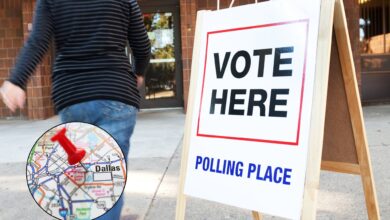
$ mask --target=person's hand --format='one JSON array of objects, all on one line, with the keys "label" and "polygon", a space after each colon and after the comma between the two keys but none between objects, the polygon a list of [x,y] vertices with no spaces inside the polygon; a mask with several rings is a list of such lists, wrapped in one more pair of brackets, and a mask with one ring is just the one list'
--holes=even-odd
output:
[{"label": "person's hand", "polygon": [[144,83],[144,77],[142,76],[137,75],[137,88],[140,89]]},{"label": "person's hand", "polygon": [[13,112],[18,108],[23,109],[26,98],[26,95],[24,90],[8,81],[5,81],[0,89],[0,92],[1,98],[6,106]]}]

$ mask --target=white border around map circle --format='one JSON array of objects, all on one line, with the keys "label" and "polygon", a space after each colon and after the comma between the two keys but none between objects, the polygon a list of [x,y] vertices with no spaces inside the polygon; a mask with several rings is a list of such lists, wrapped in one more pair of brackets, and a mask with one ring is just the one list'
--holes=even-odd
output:
[{"label": "white border around map circle", "polygon": [[[127,171],[126,160],[121,149],[112,136],[102,129],[96,126],[90,124],[78,122],[73,122],[59,125],[47,131],[37,140],[28,156],[26,167],[26,175],[27,185],[32,196],[37,204],[48,214],[58,219],[94,219],[100,217],[112,208],[116,203],[122,194],[126,183]],[[79,163],[74,165],[69,165],[66,152],[58,142],[53,142],[49,139],[53,136],[66,126],[66,137],[78,148],[82,148],[86,151],[86,155],[81,162],[84,166]]]}]

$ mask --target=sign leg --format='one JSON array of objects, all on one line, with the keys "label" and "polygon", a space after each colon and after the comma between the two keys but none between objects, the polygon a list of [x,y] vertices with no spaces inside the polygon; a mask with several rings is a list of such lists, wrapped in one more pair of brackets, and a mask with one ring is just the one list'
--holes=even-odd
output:
[{"label": "sign leg", "polygon": [[360,168],[362,181],[365,194],[366,204],[369,220],[375,220],[380,219],[380,216],[372,171],[367,139],[365,130],[361,104],[360,99],[359,92],[355,75],[355,68],[352,55],[350,42],[349,41],[349,36],[343,2],[340,0],[336,0],[335,15],[334,24],[337,42],[339,46],[339,51],[346,93],[347,95],[349,110],[351,119],[356,147]]},{"label": "sign leg", "polygon": [[176,213],[176,220],[184,220],[185,218],[186,201],[186,198],[184,194],[182,193],[180,193],[177,198]]},{"label": "sign leg", "polygon": [[199,11],[197,14],[197,18],[196,25],[197,23],[195,34],[194,45],[191,74],[191,83],[190,87],[188,104],[184,134],[183,143],[183,147],[181,161],[180,177],[179,182],[179,187],[177,199],[176,210],[176,215],[175,220],[185,220],[186,200],[186,196],[184,195],[185,181],[187,171],[187,167],[189,151],[191,128],[192,117],[194,109],[194,99],[196,92],[196,88],[198,77],[198,72],[199,64],[198,66],[199,60],[200,48],[202,32],[201,33],[202,27],[202,21],[205,11]]},{"label": "sign leg", "polygon": [[317,202],[317,197],[319,185],[322,150],[324,131],[327,95],[331,48],[334,7],[334,0],[323,0],[321,3],[320,20],[318,42],[317,46],[316,75],[314,83],[314,96],[312,104],[312,119],[310,124],[311,134],[309,137],[309,144],[307,160],[307,165],[305,185],[301,218],[303,220],[311,220],[316,218]]}]

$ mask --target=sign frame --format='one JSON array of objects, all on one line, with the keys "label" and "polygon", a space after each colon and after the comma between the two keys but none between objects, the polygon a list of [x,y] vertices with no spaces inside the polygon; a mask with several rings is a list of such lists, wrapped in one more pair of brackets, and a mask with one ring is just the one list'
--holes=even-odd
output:
[{"label": "sign frame", "polygon": [[[356,77],[356,72],[354,64],[343,1],[341,0],[321,0],[319,31],[317,46],[316,69],[316,73],[314,81],[314,86],[310,127],[306,175],[303,198],[303,205],[301,215],[301,219],[307,220],[316,219],[317,203],[317,199],[320,177],[320,169],[325,170],[344,173],[361,175],[365,195],[366,205],[369,220],[375,220],[380,219],[379,209],[377,199],[364,123],[360,98]],[[327,124],[326,116],[330,114],[337,114],[337,112],[327,112],[328,83],[335,83],[329,80],[329,75],[331,60],[331,54],[332,44],[336,43],[332,41],[332,34],[335,34],[339,56],[343,81],[342,86],[345,90],[347,102],[342,104],[347,105],[350,123],[352,124],[352,134],[357,155],[358,162],[356,163],[322,160],[323,148],[330,146],[324,146],[324,136],[326,136],[324,129],[326,122]],[[194,108],[196,88],[199,78],[197,75],[199,68],[200,40],[202,27],[199,25],[206,11],[199,11],[197,15],[197,27],[195,33],[195,37],[192,63],[191,78],[186,121],[184,133],[183,146],[176,211],[176,220],[185,220],[186,198],[184,194],[184,187],[188,163],[189,150],[192,116],[195,110]],[[253,219],[258,220],[262,219],[262,215],[258,212],[252,210],[252,215]]]}]

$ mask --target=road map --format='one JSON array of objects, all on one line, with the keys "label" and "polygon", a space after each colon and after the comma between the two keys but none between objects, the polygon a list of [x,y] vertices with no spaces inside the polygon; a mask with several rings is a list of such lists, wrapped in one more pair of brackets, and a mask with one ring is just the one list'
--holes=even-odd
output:
[{"label": "road map", "polygon": [[[126,163],[123,154],[115,140],[107,133],[103,130],[93,125],[82,123],[67,123],[56,127],[46,132],[35,144],[29,155],[26,169],[27,185],[34,199],[39,206],[50,215],[59,219],[70,220],[74,219],[81,220],[93,219],[102,215],[112,208],[123,192],[126,180]],[[86,155],[82,161],[83,167],[80,163],[73,165],[68,164],[66,151],[56,142],[54,143],[49,139],[65,126],[67,128],[66,136],[79,148],[85,149]]]}]

